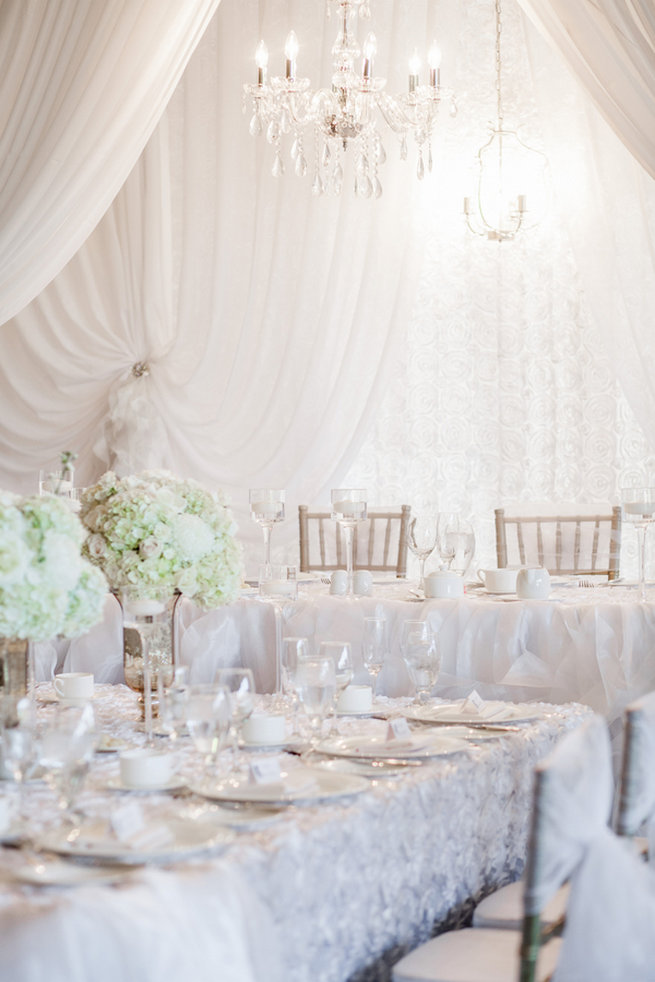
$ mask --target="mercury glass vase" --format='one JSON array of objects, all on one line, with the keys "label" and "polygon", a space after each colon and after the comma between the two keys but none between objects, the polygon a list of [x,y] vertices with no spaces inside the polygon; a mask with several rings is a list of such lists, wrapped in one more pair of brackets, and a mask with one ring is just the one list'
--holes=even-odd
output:
[{"label": "mercury glass vase", "polygon": [[20,699],[26,695],[29,689],[30,677],[30,656],[29,641],[25,639],[12,638],[0,636],[0,691],[4,704],[4,716],[5,724],[14,725],[18,722],[16,707]]}]

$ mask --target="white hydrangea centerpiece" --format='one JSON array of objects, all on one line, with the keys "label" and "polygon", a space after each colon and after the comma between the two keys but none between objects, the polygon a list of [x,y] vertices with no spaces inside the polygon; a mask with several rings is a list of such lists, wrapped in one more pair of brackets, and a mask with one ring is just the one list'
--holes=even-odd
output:
[{"label": "white hydrangea centerpiece", "polygon": [[43,641],[58,635],[73,637],[84,633],[101,620],[108,588],[104,575],[81,554],[87,531],[64,500],[52,495],[23,497],[0,490],[0,636],[33,641]]},{"label": "white hydrangea centerpiece", "polygon": [[80,517],[90,533],[84,548],[91,561],[101,567],[112,589],[118,592],[135,587],[143,598],[166,589],[172,594],[180,592],[205,609],[232,602],[238,595],[242,579],[241,551],[235,537],[236,525],[220,491],[208,491],[197,481],[179,479],[165,471],[148,471],[120,478],[110,471],[82,493]]}]

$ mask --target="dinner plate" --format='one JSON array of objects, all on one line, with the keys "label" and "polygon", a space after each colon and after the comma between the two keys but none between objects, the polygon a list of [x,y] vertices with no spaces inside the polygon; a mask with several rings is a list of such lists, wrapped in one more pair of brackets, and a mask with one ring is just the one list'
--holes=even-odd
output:
[{"label": "dinner plate", "polygon": [[212,820],[221,826],[246,831],[254,831],[266,827],[279,821],[285,813],[283,809],[255,805],[236,808],[224,808],[219,805],[214,807],[212,814]]},{"label": "dinner plate", "polygon": [[453,737],[445,733],[437,733],[424,731],[412,734],[408,740],[388,740],[386,734],[345,736],[323,741],[316,747],[317,752],[327,756],[367,760],[422,760],[459,752],[468,749],[467,741],[458,737]]},{"label": "dinner plate", "polygon": [[105,833],[83,833],[71,842],[63,831],[51,832],[32,842],[35,848],[70,858],[81,859],[124,866],[130,866],[181,861],[209,851],[215,852],[233,842],[236,834],[230,829],[217,827],[215,823],[207,821],[192,821],[188,819],[167,819],[161,823],[170,836],[168,841],[144,845],[133,846],[110,837]]},{"label": "dinner plate", "polygon": [[128,749],[133,746],[126,740],[122,738],[114,736],[110,734],[103,733],[100,734],[98,743],[95,749],[95,753],[117,753]]},{"label": "dinner plate", "polygon": [[50,860],[42,859],[13,869],[7,873],[11,880],[31,885],[59,887],[70,887],[93,883],[111,883],[124,880],[130,872],[116,866],[106,867],[76,864],[62,860]]},{"label": "dinner plate", "polygon": [[108,779],[105,785],[106,789],[113,791],[128,793],[161,793],[170,792],[182,789],[186,786],[185,780],[179,775],[173,774],[169,780],[160,785],[150,787],[136,786],[126,784],[118,777]]},{"label": "dinner plate", "polygon": [[235,786],[226,782],[221,783],[207,782],[190,786],[191,791],[216,802],[279,805],[289,805],[314,804],[357,794],[369,788],[369,782],[362,777],[345,773],[332,773],[316,768],[300,767],[288,773],[283,772],[280,781],[269,784],[250,784],[247,779],[243,779]]},{"label": "dinner plate", "polygon": [[463,710],[461,703],[448,703],[436,706],[427,706],[407,707],[403,712],[406,718],[425,723],[452,723],[475,727],[501,725],[505,723],[515,724],[532,722],[543,717],[538,712],[530,711],[525,705],[488,702],[480,713]]},{"label": "dinner plate", "polygon": [[282,752],[288,750],[298,752],[304,747],[306,742],[297,737],[291,737],[280,743],[274,744],[269,744],[240,741],[239,749],[248,752]]},{"label": "dinner plate", "polygon": [[336,716],[346,718],[350,717],[355,718],[376,718],[387,717],[389,713],[389,707],[386,705],[380,705],[373,703],[372,706],[365,710],[356,710],[350,711],[337,709]]}]

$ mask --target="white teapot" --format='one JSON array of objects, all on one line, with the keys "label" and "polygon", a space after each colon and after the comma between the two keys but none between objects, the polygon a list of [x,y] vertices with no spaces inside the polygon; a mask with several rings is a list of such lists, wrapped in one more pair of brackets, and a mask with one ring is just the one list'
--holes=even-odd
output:
[{"label": "white teapot", "polygon": [[550,576],[548,570],[543,568],[526,568],[519,570],[516,581],[516,592],[518,597],[522,599],[547,599],[550,592]]}]

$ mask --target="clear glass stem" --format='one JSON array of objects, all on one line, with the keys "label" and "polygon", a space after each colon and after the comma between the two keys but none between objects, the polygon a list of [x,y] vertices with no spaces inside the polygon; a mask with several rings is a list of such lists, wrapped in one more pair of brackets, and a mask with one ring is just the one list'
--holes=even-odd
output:
[{"label": "clear glass stem", "polygon": [[418,588],[419,592],[425,592],[425,578],[424,573],[426,558],[426,556],[419,556],[419,577]]},{"label": "clear glass stem", "polygon": [[645,581],[645,540],[646,526],[640,523],[637,527],[638,557],[639,585],[639,593],[641,602],[646,600]]},{"label": "clear glass stem", "polygon": [[262,530],[264,541],[264,552],[265,558],[264,561],[268,571],[271,565],[271,526],[266,524],[267,525],[262,525]]},{"label": "clear glass stem", "polygon": [[143,687],[144,709],[144,727],[147,745],[151,746],[153,742],[154,731],[153,728],[153,705],[152,682],[151,663],[148,639],[142,634],[143,652]]},{"label": "clear glass stem", "polygon": [[346,595],[353,596],[354,592],[353,573],[353,534],[354,530],[352,526],[348,524],[343,526],[343,529],[346,553],[347,586]]}]

